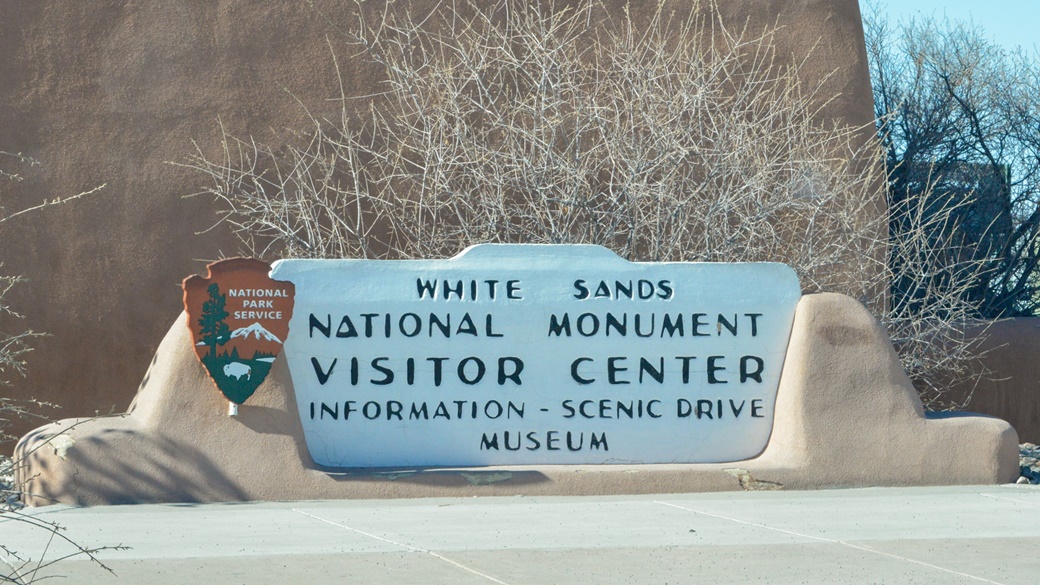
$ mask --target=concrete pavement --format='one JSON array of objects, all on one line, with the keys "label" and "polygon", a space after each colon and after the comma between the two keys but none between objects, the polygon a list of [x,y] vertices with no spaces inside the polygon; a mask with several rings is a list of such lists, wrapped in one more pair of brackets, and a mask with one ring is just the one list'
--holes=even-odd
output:
[{"label": "concrete pavement", "polygon": [[0,520],[0,544],[35,562],[25,565],[1,549],[3,575],[20,566],[26,580],[59,574],[74,584],[291,583],[421,583],[425,584],[678,583],[988,583],[1033,585],[1040,577],[1040,486],[1008,485],[924,488],[878,488],[796,492],[759,492],[597,497],[521,497],[118,506],[87,508],[56,506],[27,511],[31,521],[56,521],[71,540],[86,546],[130,546],[128,550],[103,550],[97,555],[116,575],[78,556],[31,573],[41,555],[45,562],[76,551],[66,543],[50,539],[47,531],[8,519]]}]

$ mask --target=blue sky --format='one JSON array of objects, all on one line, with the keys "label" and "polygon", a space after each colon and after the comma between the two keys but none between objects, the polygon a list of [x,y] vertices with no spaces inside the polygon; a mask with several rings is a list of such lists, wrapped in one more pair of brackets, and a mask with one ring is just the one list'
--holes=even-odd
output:
[{"label": "blue sky", "polygon": [[[887,14],[893,22],[916,15],[935,16],[941,19],[944,14],[952,20],[971,21],[978,25],[996,41],[1008,49],[1020,46],[1030,50],[1040,49],[1040,0],[947,0],[877,0],[883,14]],[[865,0],[861,0],[861,9],[865,12],[869,9]]]}]

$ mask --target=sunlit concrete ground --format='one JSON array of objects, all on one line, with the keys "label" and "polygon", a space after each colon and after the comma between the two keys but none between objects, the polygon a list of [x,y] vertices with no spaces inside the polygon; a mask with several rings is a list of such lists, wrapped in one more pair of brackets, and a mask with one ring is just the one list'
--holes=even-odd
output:
[{"label": "sunlit concrete ground", "polygon": [[33,519],[60,523],[65,536],[86,547],[125,545],[127,550],[102,550],[97,555],[115,574],[77,556],[32,572],[42,555],[45,562],[75,552],[70,546],[26,522],[0,521],[0,543],[34,560],[26,565],[3,551],[6,573],[20,565],[25,581],[61,574],[64,583],[136,583],[149,584],[216,583],[282,584],[365,583],[481,584],[626,583],[954,583],[1035,584],[1040,577],[1040,486],[1010,485],[925,488],[880,488],[801,492],[772,492],[600,497],[529,497],[126,506],[88,508],[50,507],[28,511]]}]

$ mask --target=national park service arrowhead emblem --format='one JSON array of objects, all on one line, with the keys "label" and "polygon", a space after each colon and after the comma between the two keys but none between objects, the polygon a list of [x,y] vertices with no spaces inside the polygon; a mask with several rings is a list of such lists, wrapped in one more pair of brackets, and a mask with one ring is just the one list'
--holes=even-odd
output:
[{"label": "national park service arrowhead emblem", "polygon": [[270,265],[262,261],[246,258],[234,258],[209,264],[207,278],[194,275],[183,280],[184,304],[196,354],[221,392],[233,403],[242,404],[251,396],[266,377],[287,336],[294,303],[295,286],[290,282],[272,280],[269,276]]}]

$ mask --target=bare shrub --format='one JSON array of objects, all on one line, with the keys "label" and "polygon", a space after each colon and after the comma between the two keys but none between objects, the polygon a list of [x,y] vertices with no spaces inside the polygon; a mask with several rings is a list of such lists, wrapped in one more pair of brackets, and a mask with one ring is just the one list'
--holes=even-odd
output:
[{"label": "bare shrub", "polygon": [[[221,220],[236,230],[249,250],[257,256],[402,258],[451,256],[470,244],[486,242],[603,244],[631,261],[779,261],[796,269],[805,292],[832,291],[851,295],[873,309],[886,324],[927,405],[951,408],[941,388],[929,383],[941,372],[968,373],[973,353],[956,326],[973,315],[959,294],[971,262],[945,266],[950,278],[923,291],[917,311],[887,312],[889,283],[895,278],[912,278],[922,259],[941,253],[945,245],[927,225],[949,220],[949,213],[915,214],[912,205],[892,211],[917,222],[890,239],[883,201],[884,168],[868,129],[821,124],[819,112],[834,96],[824,95],[824,80],[809,85],[801,80],[800,63],[780,55],[773,40],[777,28],[732,30],[724,26],[713,10],[685,7],[685,14],[664,3],[646,24],[606,12],[592,1],[568,9],[506,0],[492,9],[475,4],[414,18],[406,10],[390,11],[374,22],[358,8],[357,26],[346,35],[349,46],[383,68],[386,92],[373,98],[353,99],[344,90],[338,119],[313,117],[293,144],[269,146],[223,133],[221,155],[211,156],[202,148],[182,164],[212,180],[202,192],[221,200],[228,210]],[[889,250],[902,268],[893,276],[888,263]]]},{"label": "bare shrub", "polygon": [[[24,355],[32,350],[30,340],[41,335],[30,330],[12,332],[0,330],[0,387],[10,385],[12,375],[25,375]],[[33,401],[18,400],[5,393],[0,396],[0,444],[11,442],[17,438],[7,433],[13,419],[33,417],[34,407],[45,406]],[[0,182],[24,180],[21,173],[17,172],[19,166],[35,166],[38,162],[19,153],[0,151]],[[11,289],[25,282],[23,277],[16,275],[0,275],[0,317],[6,316],[16,319],[22,318],[9,304],[6,299]],[[0,198],[0,225],[16,217],[47,205],[46,201],[42,204],[26,209],[14,212],[8,212],[3,205],[4,201]],[[0,476],[10,475],[9,463],[0,460]],[[4,490],[4,501],[8,500],[9,483],[4,483],[0,488]]]},{"label": "bare shrub", "polygon": [[[41,572],[64,560],[75,557],[87,558],[106,570],[112,572],[97,556],[101,551],[125,549],[121,546],[92,547],[83,545],[67,535],[61,525],[23,510],[23,498],[28,495],[25,485],[18,483],[15,479],[24,468],[26,460],[33,452],[19,454],[12,459],[0,454],[0,524],[9,521],[18,522],[49,533],[49,545],[34,558],[22,553],[17,545],[0,539],[0,550],[3,554],[6,567],[0,574],[0,583],[26,584],[47,578]],[[0,388],[12,386],[12,376],[25,376],[24,355],[32,349],[31,340],[42,335],[30,330],[11,332],[0,330]],[[5,393],[0,398],[0,444],[9,444],[18,438],[9,433],[10,426],[15,419],[49,420],[42,413],[57,406],[30,398],[17,399]],[[3,207],[4,201],[0,198],[0,225],[26,214],[93,194],[106,186],[102,186],[70,196],[56,198],[16,211],[9,211]],[[15,168],[23,165],[29,167],[37,165],[37,161],[21,154],[0,151],[0,181],[19,181],[24,178]],[[5,299],[12,287],[25,283],[25,278],[18,276],[0,275],[0,316],[22,317],[9,306]],[[56,555],[50,554],[50,543],[63,542],[69,552]],[[49,445],[46,441],[37,445],[34,450]]]},{"label": "bare shrub", "polygon": [[[32,350],[31,340],[43,334],[29,330],[12,332],[0,330],[0,386],[9,386],[13,375],[25,376],[24,356]],[[17,438],[7,433],[12,420],[18,418],[43,418],[38,415],[39,409],[53,408],[53,405],[33,400],[20,400],[6,395],[0,396],[0,444],[9,442]],[[9,211],[5,206],[5,201],[0,197],[0,226],[21,216],[52,206],[66,203],[95,193],[104,188],[105,184],[70,196],[52,199],[15,211]],[[0,184],[5,181],[20,181],[24,178],[17,168],[23,166],[27,168],[39,165],[38,161],[22,154],[0,151]],[[26,282],[24,277],[17,275],[0,275],[0,317],[6,316],[16,319],[23,317],[8,304],[6,297],[13,288]]]}]

